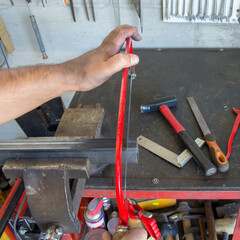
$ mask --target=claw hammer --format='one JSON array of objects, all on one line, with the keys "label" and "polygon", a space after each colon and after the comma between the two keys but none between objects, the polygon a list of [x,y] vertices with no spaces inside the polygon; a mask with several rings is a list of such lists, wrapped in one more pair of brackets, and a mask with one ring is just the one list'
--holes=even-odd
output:
[{"label": "claw hammer", "polygon": [[169,108],[170,107],[174,107],[177,105],[177,101],[176,97],[170,97],[161,99],[142,105],[141,106],[141,113],[147,113],[156,111],[160,111],[168,121],[178,135],[189,150],[190,151],[201,168],[206,176],[210,176],[216,173],[217,169],[216,168],[213,164],[204,154],[194,140],[187,131],[177,120],[174,116]]}]

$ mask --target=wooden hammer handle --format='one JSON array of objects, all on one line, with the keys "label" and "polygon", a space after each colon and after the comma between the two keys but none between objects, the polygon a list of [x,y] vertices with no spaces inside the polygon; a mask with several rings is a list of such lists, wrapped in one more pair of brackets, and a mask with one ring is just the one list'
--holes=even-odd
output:
[{"label": "wooden hammer handle", "polygon": [[217,240],[217,235],[215,227],[215,221],[213,213],[211,200],[205,200],[204,202],[204,206],[206,215],[207,229],[208,229],[209,239],[213,240]]}]

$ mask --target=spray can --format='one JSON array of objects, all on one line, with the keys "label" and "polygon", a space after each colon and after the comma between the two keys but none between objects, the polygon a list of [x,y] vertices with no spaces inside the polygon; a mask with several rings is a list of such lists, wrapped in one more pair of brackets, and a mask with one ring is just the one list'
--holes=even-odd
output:
[{"label": "spray can", "polygon": [[103,205],[103,200],[100,198],[94,198],[88,205],[88,207],[84,214],[85,220],[87,225],[89,229],[96,229],[100,228],[105,229],[104,212],[102,207]]}]

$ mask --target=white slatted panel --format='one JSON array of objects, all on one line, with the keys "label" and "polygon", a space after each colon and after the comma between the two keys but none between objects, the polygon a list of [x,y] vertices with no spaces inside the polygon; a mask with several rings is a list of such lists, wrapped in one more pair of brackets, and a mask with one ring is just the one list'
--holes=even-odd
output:
[{"label": "white slatted panel", "polygon": [[240,18],[240,0],[163,0],[163,20],[166,22],[182,22],[203,23],[230,23],[239,24]]}]

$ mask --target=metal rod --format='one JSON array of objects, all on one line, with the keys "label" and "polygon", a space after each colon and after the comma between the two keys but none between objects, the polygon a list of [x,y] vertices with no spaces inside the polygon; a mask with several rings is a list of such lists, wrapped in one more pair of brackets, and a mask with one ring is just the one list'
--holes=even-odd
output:
[{"label": "metal rod", "polygon": [[73,0],[70,0],[70,6],[72,14],[72,16],[75,23],[76,21],[76,20],[74,8]]},{"label": "metal rod", "polygon": [[88,10],[86,0],[84,0],[84,4],[87,17],[88,21],[90,21]]},{"label": "metal rod", "polygon": [[94,7],[94,2],[95,1],[91,0],[91,6],[93,18],[94,22],[96,22],[95,12]]},{"label": "metal rod", "polygon": [[0,40],[0,46],[2,53],[4,57],[4,59],[8,68],[10,68],[10,67],[8,63],[7,58],[5,54],[5,52],[3,46],[1,38]]},{"label": "metal rod", "polygon": [[35,35],[37,39],[37,41],[39,45],[40,49],[42,53],[43,59],[47,59],[48,57],[46,53],[46,51],[42,40],[38,26],[34,15],[30,15],[30,19],[35,33]]}]

